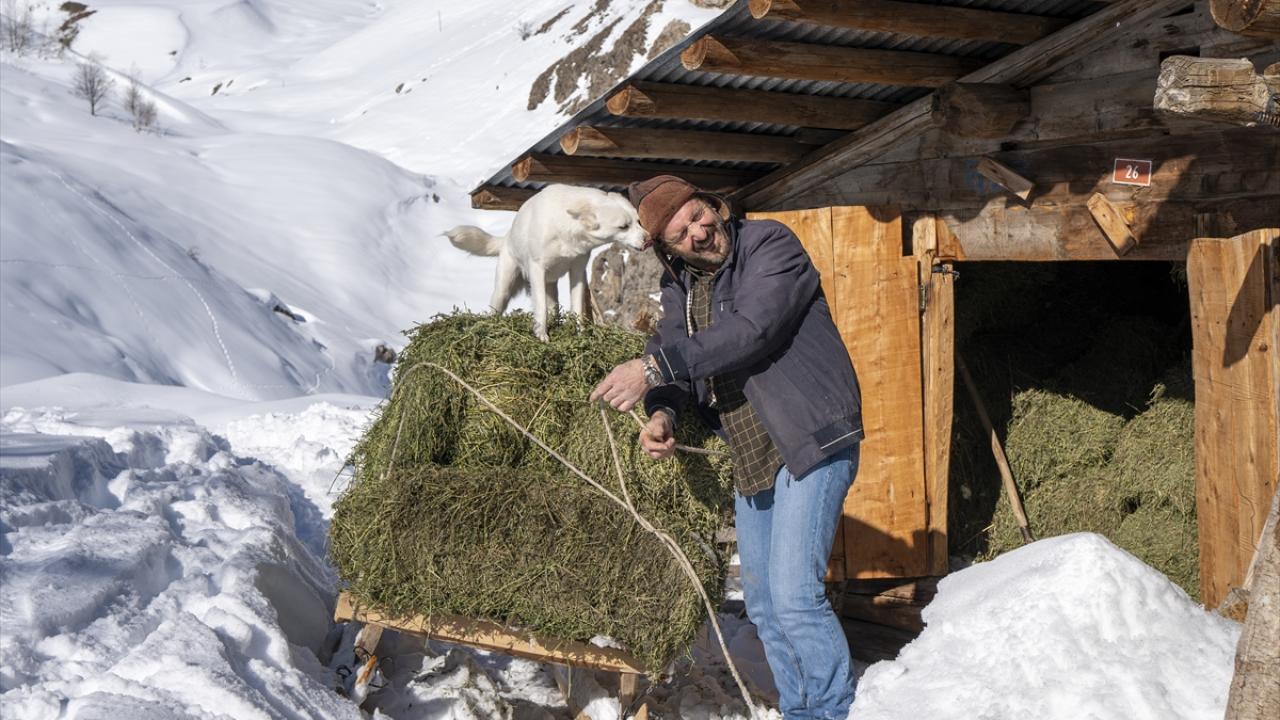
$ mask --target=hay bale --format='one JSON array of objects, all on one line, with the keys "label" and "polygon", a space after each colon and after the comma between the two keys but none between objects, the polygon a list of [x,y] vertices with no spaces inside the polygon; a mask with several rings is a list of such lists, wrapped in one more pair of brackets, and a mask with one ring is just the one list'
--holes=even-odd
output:
[{"label": "hay bale", "polygon": [[[562,322],[550,328],[550,343],[534,339],[529,314],[500,316],[455,313],[415,329],[397,367],[392,396],[352,453],[357,478],[336,505],[331,530],[331,555],[342,579],[355,598],[398,614],[451,614],[490,620],[579,641],[603,634],[620,641],[648,667],[657,671],[690,644],[705,614],[700,598],[667,551],[619,508],[501,420],[445,375],[420,363],[435,362],[452,370],[593,478],[617,492],[618,485],[598,407],[585,403],[590,390],[613,366],[642,353],[642,337],[616,328]],[[655,463],[640,450],[636,422],[609,410],[631,496],[642,514],[678,539],[714,600],[723,587],[724,559],[712,551],[715,531],[726,522],[732,487],[728,459],[678,453],[676,459]],[[679,428],[680,442],[695,446],[724,448],[689,412]]]},{"label": "hay bale", "polygon": [[1043,484],[1085,475],[1089,470],[1102,466],[1114,450],[1124,418],[1101,410],[1077,398],[1041,389],[1033,389],[1018,393],[1013,400],[1013,416],[1008,428],[1006,449],[1013,474],[1024,492]]}]

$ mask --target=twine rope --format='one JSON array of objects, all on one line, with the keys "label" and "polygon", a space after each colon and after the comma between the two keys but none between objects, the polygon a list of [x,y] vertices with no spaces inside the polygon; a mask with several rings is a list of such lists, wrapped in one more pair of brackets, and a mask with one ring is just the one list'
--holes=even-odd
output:
[{"label": "twine rope", "polygon": [[[499,408],[475,388],[449,369],[430,361],[421,361],[404,371],[404,377],[424,367],[438,370],[475,396],[483,405],[549,454],[573,473],[610,500],[627,511],[641,528],[657,537],[673,556],[690,581],[702,600],[725,660],[752,719],[765,717],[754,703],[728,650],[724,635],[709,597],[695,569],[685,553],[670,535],[650,522],[635,508],[628,493],[614,435],[604,407],[599,408],[624,499],[619,497],[573,464],[567,459]],[[387,472],[393,467],[405,415],[402,415]],[[405,387],[404,383],[396,383],[400,387]],[[633,410],[633,417],[640,420]]]}]

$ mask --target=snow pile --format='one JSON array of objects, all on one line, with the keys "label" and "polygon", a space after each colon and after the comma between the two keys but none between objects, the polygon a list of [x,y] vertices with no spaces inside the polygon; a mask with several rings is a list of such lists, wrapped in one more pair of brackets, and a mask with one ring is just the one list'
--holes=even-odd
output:
[{"label": "snow pile", "polygon": [[873,665],[862,678],[851,717],[860,720],[896,720],[905,717],[969,720],[980,718],[1163,720],[1221,718],[1232,673],[1239,625],[1202,609],[1167,578],[1097,534],[1074,534],[1040,541],[942,579],[935,600],[923,611],[927,629],[893,661]]},{"label": "snow pile", "polygon": [[0,659],[0,702],[14,718],[76,717],[360,717],[358,710],[328,689],[334,684],[319,659],[325,652],[333,577],[321,558],[324,528],[320,515],[294,484],[261,463],[231,455],[224,441],[174,417],[165,432],[114,433],[111,443],[99,438],[24,432],[40,419],[12,409],[5,415],[0,443],[0,526],[3,530],[0,601],[5,637]]}]

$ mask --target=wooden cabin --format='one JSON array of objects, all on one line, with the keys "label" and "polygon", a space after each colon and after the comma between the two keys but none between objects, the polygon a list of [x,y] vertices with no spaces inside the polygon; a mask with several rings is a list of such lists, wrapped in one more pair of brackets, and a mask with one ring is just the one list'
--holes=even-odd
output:
[{"label": "wooden cabin", "polygon": [[955,372],[953,262],[1172,261],[1186,264],[1194,353],[1197,506],[1203,602],[1213,608],[1244,578],[1280,473],[1280,264],[1280,0],[753,0],[731,4],[719,17],[647,63],[472,192],[474,208],[514,209],[544,183],[561,182],[613,189],[664,172],[727,195],[751,215],[778,218],[798,232],[823,276],[824,287],[863,384],[868,438],[832,560],[832,580],[844,583],[844,614],[866,621],[918,630],[918,615],[892,613],[928,602],[932,579],[948,572],[948,470]]}]

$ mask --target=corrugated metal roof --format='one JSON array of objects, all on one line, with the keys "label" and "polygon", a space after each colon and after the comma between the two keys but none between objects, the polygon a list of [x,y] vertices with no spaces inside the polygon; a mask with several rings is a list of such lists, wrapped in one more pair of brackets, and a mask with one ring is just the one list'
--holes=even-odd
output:
[{"label": "corrugated metal roof", "polygon": [[[710,23],[645,66],[594,101],[525,152],[562,155],[559,138],[572,127],[586,125],[729,131],[791,136],[801,129],[796,126],[741,122],[713,122],[678,119],[623,118],[610,114],[604,103],[621,85],[635,81],[645,81],[731,88],[906,103],[932,92],[926,88],[879,84],[795,80],[686,70],[681,64],[680,53],[696,39],[706,34],[847,47],[921,52],[991,61],[1008,54],[1020,46],[997,42],[918,37],[901,34],[838,28],[803,22],[757,20],[751,17],[746,0],[740,0]],[[919,4],[967,7],[1077,20],[1105,7],[1105,3],[1088,0],[925,0]],[[672,160],[655,161],[659,163],[766,171],[778,167],[770,164]],[[514,158],[484,184],[514,187],[540,188],[544,183],[516,183],[510,171]]]}]

